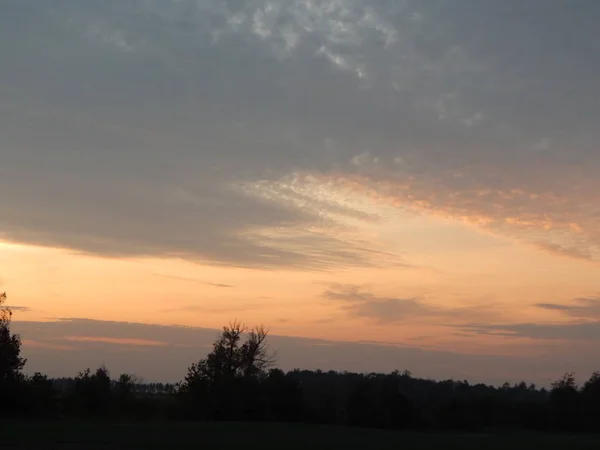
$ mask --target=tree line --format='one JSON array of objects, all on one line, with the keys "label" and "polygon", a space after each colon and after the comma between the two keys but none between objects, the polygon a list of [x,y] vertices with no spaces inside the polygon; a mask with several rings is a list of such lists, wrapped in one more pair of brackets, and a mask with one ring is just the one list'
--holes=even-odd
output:
[{"label": "tree line", "polygon": [[276,355],[268,350],[266,328],[258,327],[249,330],[237,321],[224,327],[208,355],[189,367],[185,379],[176,384],[142,383],[132,375],[123,374],[113,379],[106,368],[86,369],[73,378],[50,379],[43,374],[24,375],[26,360],[20,356],[21,338],[10,331],[12,312],[5,306],[6,294],[0,294],[0,415],[6,418],[128,420],[269,421],[343,425],[386,429],[453,430],[518,429],[569,431],[600,431],[600,373],[596,373],[580,387],[573,374],[565,374],[547,389],[524,383],[495,386],[452,380],[437,381],[413,377],[409,371],[361,374],[348,372],[296,370],[285,372],[275,367]]}]

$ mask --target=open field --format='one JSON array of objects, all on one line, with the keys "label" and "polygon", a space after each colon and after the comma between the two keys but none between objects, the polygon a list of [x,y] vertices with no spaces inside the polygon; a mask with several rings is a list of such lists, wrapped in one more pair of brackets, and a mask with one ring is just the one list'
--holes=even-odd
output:
[{"label": "open field", "polygon": [[571,450],[600,448],[600,436],[549,435],[529,433],[491,434],[432,434],[395,432],[306,425],[251,423],[196,423],[116,424],[60,422],[5,422],[0,425],[0,449],[7,450],[37,449],[52,450],[156,449],[167,450],[192,449],[276,449],[280,450],[311,449],[400,449],[404,450],[419,449],[504,450],[537,449],[550,450],[567,449]]}]

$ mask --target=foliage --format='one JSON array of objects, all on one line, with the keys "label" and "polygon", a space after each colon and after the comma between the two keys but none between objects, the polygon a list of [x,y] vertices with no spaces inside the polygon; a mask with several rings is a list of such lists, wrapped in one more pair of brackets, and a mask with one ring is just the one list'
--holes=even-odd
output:
[{"label": "foliage", "polygon": [[184,413],[187,417],[225,419],[239,419],[252,415],[261,397],[257,395],[260,387],[259,379],[264,378],[266,370],[274,364],[276,357],[267,347],[267,340],[268,331],[262,326],[256,327],[248,332],[246,327],[237,321],[225,327],[213,346],[212,352],[205,358],[190,367],[184,381],[178,386],[178,394],[186,406]]},{"label": "foliage", "polygon": [[249,331],[246,341],[241,342],[247,327],[238,322],[233,322],[229,326],[225,326],[221,334],[213,345],[213,350],[207,357],[192,365],[189,369],[188,374],[180,387],[182,391],[192,389],[195,383],[202,383],[212,387],[222,383],[228,383],[237,378],[244,378],[259,377],[263,375],[265,370],[272,366],[276,361],[275,355],[269,352],[266,343],[268,332],[264,327],[260,326]]},{"label": "foliage", "polygon": [[18,413],[22,403],[24,378],[22,372],[26,360],[20,356],[21,346],[21,340],[19,335],[12,334],[10,328],[12,316],[12,312],[10,308],[6,306],[7,297],[6,293],[0,293],[0,415],[14,415]]},{"label": "foliage", "polygon": [[[74,378],[50,380],[40,373],[27,378],[20,373],[25,361],[19,357],[20,343],[18,337],[3,341],[2,352],[5,370],[2,410],[30,417],[66,417],[98,419],[181,419],[296,422],[315,423],[398,430],[452,430],[475,431],[492,429],[586,431],[600,431],[600,372],[596,372],[579,388],[573,373],[567,373],[552,384],[549,391],[524,382],[513,384],[506,383],[498,387],[453,380],[436,381],[416,378],[408,371],[385,374],[372,373],[366,374],[330,371],[293,370],[286,373],[274,367],[275,355],[267,349],[267,330],[260,326],[249,330],[237,321],[223,328],[207,357],[191,365],[184,380],[176,386],[162,383],[143,383],[130,374],[123,374],[113,381],[107,369],[101,366],[94,373],[88,368]],[[10,314],[3,312],[3,328],[9,330]]]},{"label": "foliage", "polygon": [[73,414],[80,415],[88,415],[94,417],[106,417],[109,415],[112,396],[111,388],[113,388],[108,370],[104,367],[100,367],[93,374],[89,368],[78,374],[71,389],[67,394],[66,401],[67,412]]},{"label": "foliage", "polygon": [[10,327],[12,316],[12,312],[10,308],[4,305],[7,299],[6,293],[0,293],[0,383],[14,382],[22,377],[21,372],[26,362],[25,358],[20,358],[21,342],[20,336],[15,334],[11,334]]},{"label": "foliage", "polygon": [[48,418],[55,417],[58,412],[57,392],[54,388],[52,381],[45,375],[37,372],[34,375],[25,379],[23,395],[25,400],[21,410],[28,416],[39,418]]}]

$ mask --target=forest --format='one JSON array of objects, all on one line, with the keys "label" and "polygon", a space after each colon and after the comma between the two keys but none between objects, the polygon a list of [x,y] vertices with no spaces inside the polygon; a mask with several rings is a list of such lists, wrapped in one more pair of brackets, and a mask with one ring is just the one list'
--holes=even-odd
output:
[{"label": "forest", "polygon": [[110,421],[185,421],[292,422],[310,424],[325,424],[391,430],[441,430],[445,431],[520,430],[587,432],[600,432],[600,372],[579,386],[573,374],[564,374],[547,389],[524,382],[499,386],[472,384],[464,380],[432,380],[413,377],[409,371],[396,371],[386,374],[325,371],[293,370],[286,373],[276,367],[277,357],[268,347],[268,331],[263,327],[247,328],[237,321],[224,327],[208,355],[191,364],[184,379],[177,384],[143,383],[130,374],[122,374],[113,378],[107,368],[85,369],[72,378],[52,379],[41,373],[29,375],[24,372],[26,361],[21,355],[21,338],[10,329],[12,311],[5,305],[6,293],[0,296],[0,416],[9,419],[83,419]]}]

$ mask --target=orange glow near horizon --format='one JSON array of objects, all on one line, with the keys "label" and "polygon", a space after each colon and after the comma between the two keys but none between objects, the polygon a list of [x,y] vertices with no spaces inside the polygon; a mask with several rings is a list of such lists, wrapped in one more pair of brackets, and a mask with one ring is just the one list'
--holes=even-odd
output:
[{"label": "orange glow near horizon", "polygon": [[[239,319],[249,324],[266,324],[274,334],[345,341],[374,341],[453,351],[520,354],[536,347],[526,340],[484,335],[472,339],[459,333],[461,324],[480,323],[562,322],[569,320],[555,312],[534,307],[539,303],[566,303],[576,298],[590,296],[600,291],[598,265],[548,253],[513,240],[479,232],[473,225],[425,214],[407,214],[395,211],[392,206],[380,205],[362,209],[383,219],[375,221],[354,221],[348,235],[375,250],[371,264],[358,267],[332,267],[327,270],[269,269],[249,269],[192,262],[179,259],[139,258],[112,259],[80,254],[68,250],[0,242],[0,258],[3,268],[1,288],[9,293],[9,305],[29,308],[16,313],[15,320],[55,320],[59,318],[86,318],[102,320],[219,328],[231,320]],[[387,317],[379,312],[369,313],[369,302],[390,305],[396,299],[419,299],[421,311],[397,317]],[[327,298],[327,291],[354,285],[365,297],[361,301]]]}]

